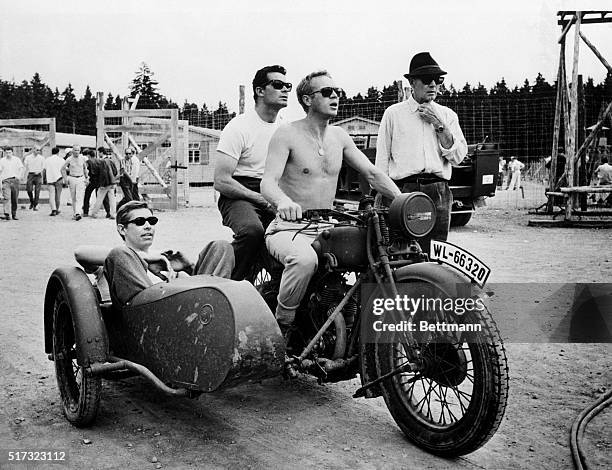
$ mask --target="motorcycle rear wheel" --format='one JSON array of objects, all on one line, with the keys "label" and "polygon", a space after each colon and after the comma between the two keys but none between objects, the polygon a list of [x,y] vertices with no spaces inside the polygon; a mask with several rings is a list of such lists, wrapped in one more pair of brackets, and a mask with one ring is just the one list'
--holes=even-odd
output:
[{"label": "motorcycle rear wheel", "polygon": [[[384,343],[377,345],[377,367],[380,375],[388,373],[420,356],[425,364],[425,369],[419,372],[400,373],[386,380],[382,385],[383,397],[392,416],[407,437],[421,447],[432,453],[448,457],[462,455],[472,452],[486,443],[496,431],[502,420],[507,403],[509,378],[506,354],[498,329],[489,311],[471,312],[463,316],[461,322],[482,324],[482,330],[469,343],[458,333],[438,332],[415,336],[416,344],[406,342]],[[451,315],[436,311],[436,318],[431,320],[453,323],[458,321]]]}]

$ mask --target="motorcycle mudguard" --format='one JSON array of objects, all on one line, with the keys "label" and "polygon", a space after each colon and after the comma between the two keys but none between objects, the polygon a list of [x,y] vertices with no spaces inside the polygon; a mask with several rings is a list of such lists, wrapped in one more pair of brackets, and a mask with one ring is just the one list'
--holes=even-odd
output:
[{"label": "motorcycle mudguard", "polygon": [[245,381],[277,375],[283,368],[285,349],[284,340],[273,314],[252,285],[245,281],[238,282],[213,276],[199,275],[174,280],[168,283],[158,283],[139,293],[128,306],[110,318],[106,317],[113,355],[144,365],[162,380],[184,388],[208,392],[234,385]]},{"label": "motorcycle mudguard", "polygon": [[107,361],[109,348],[106,328],[101,313],[98,298],[89,278],[81,269],[71,266],[58,268],[53,272],[48,282],[45,294],[44,309],[45,352],[50,354],[53,350],[53,319],[55,299],[59,292],[63,290],[70,307],[75,336],[77,361],[80,366],[87,367],[94,363],[103,363]]},{"label": "motorcycle mudguard", "polygon": [[[436,286],[450,297],[454,297],[465,295],[465,287],[472,289],[477,289],[470,285],[470,281],[457,272],[452,269],[437,263],[431,262],[413,264],[396,269],[394,273],[396,282],[416,281],[420,281],[432,284]],[[377,378],[376,367],[375,343],[362,344],[360,349],[361,379],[362,385],[369,383]],[[379,384],[366,390],[365,398],[373,398],[381,395],[382,392]]]}]

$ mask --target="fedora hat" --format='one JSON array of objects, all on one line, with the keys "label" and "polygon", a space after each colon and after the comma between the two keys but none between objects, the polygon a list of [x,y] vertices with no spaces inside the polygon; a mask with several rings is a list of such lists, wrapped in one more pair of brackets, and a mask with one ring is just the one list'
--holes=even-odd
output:
[{"label": "fedora hat", "polygon": [[441,69],[436,61],[431,56],[429,52],[423,52],[415,54],[410,63],[409,73],[404,75],[404,77],[409,78],[425,75],[444,75],[448,73]]}]

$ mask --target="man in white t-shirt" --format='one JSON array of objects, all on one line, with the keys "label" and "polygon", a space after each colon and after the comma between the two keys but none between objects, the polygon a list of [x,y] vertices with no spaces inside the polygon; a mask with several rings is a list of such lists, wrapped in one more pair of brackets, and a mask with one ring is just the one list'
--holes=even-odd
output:
[{"label": "man in white t-shirt", "polygon": [[289,93],[293,84],[286,82],[286,69],[279,65],[271,65],[258,70],[252,82],[255,104],[255,108],[231,120],[223,130],[217,149],[214,182],[214,187],[220,194],[218,205],[223,220],[223,224],[231,228],[234,233],[233,245],[235,257],[235,267],[232,274],[234,280],[252,279],[255,260],[260,250],[264,248],[264,231],[275,216],[274,208],[260,195],[260,184],[265,166],[269,142],[279,123],[277,117],[279,110],[287,106]]}]

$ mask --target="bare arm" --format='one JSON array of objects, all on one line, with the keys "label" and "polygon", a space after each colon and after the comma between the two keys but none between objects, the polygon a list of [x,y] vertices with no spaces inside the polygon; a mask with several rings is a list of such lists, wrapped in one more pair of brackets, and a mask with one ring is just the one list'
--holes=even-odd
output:
[{"label": "bare arm", "polygon": [[226,197],[233,199],[240,199],[247,200],[259,206],[267,206],[268,204],[262,195],[245,187],[235,180],[232,176],[238,164],[237,160],[222,152],[217,151],[216,156],[216,162],[214,178],[214,189]]},{"label": "bare arm", "polygon": [[261,185],[262,194],[272,205],[276,207],[279,214],[284,220],[294,220],[301,219],[302,215],[302,211],[301,206],[289,198],[281,189],[279,185],[279,181],[284,172],[290,150],[289,142],[290,138],[288,129],[283,127],[277,130],[270,141],[264,174]]},{"label": "bare arm", "polygon": [[379,168],[373,165],[369,160],[355,145],[353,141],[345,131],[339,129],[342,134],[342,140],[344,144],[343,159],[353,168],[367,178],[369,185],[388,198],[392,199],[401,194],[400,190],[390,177]]}]

